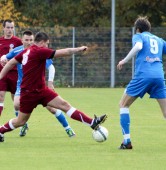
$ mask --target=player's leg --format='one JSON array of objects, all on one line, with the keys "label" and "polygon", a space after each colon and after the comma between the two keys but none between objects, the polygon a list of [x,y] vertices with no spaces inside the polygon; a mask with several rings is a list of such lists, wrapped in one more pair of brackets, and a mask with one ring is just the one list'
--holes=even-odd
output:
[{"label": "player's leg", "polygon": [[4,133],[9,132],[15,129],[24,125],[28,120],[29,119],[31,114],[26,113],[28,114],[26,114],[21,112],[18,114],[18,117],[12,119],[7,122],[7,123],[0,127],[0,142],[3,142],[4,140]]},{"label": "player's leg", "polygon": [[75,136],[75,133],[70,126],[66,118],[61,110],[57,109],[56,109],[52,107],[47,106],[46,108],[54,115],[64,128],[68,136],[71,137]]},{"label": "player's leg", "polygon": [[[7,81],[6,86],[8,87],[8,91],[11,93],[11,97],[14,102],[15,93],[16,95],[20,95],[20,88],[17,88],[17,77],[18,79],[17,71],[13,71],[9,73],[8,73],[7,77],[6,80],[7,78],[6,83]],[[19,110],[19,104],[17,105],[14,104],[15,114],[17,117]]]},{"label": "player's leg", "polygon": [[166,117],[166,99],[157,99],[158,102],[164,117],[165,119]]},{"label": "player's leg", "polygon": [[[11,94],[14,94],[16,90],[16,80],[14,85],[13,82],[11,82],[9,77],[10,73],[8,73],[7,76],[6,76],[2,79],[0,81],[0,114],[1,116],[4,106],[5,95],[7,91],[11,92]],[[12,100],[13,100],[13,96],[11,95]]]},{"label": "player's leg", "polygon": [[65,112],[69,117],[73,119],[81,122],[87,125],[88,125],[93,129],[94,129],[98,128],[99,124],[103,123],[107,117],[105,114],[99,117],[94,116],[96,117],[93,119],[86,114],[80,111],[73,107],[66,101],[61,97],[60,96],[56,96],[54,99],[47,103],[47,105],[61,110]]},{"label": "player's leg", "polygon": [[20,105],[20,95],[15,95],[14,98],[14,104],[15,112],[16,118],[18,116]]},{"label": "player's leg", "polygon": [[125,147],[129,147],[127,149],[132,149],[130,135],[130,116],[129,109],[130,105],[137,99],[134,97],[129,96],[125,93],[124,93],[121,99],[119,104],[120,110],[120,123],[122,131],[123,137],[123,141],[120,147],[120,149],[126,149]]},{"label": "player's leg", "polygon": [[1,116],[4,106],[4,100],[6,92],[7,91],[0,91],[0,116]]},{"label": "player's leg", "polygon": [[14,95],[16,94],[11,94],[11,97],[14,103],[15,115],[18,116],[19,110],[19,100],[20,98],[19,97],[17,98],[18,97]]},{"label": "player's leg", "polygon": [[[19,112],[20,106],[20,89],[17,88],[16,92],[14,96],[14,103],[15,113],[17,117]],[[20,126],[20,132],[19,133],[20,137],[22,137],[26,135],[29,128],[28,125],[27,121],[21,128]]]},{"label": "player's leg", "polygon": [[131,141],[130,136],[130,115],[129,108],[134,101],[139,97],[142,98],[146,93],[148,89],[153,81],[149,81],[149,79],[132,79],[129,83],[121,99],[119,104],[120,110],[120,122],[122,130],[123,137],[124,139],[119,149],[132,149]]}]

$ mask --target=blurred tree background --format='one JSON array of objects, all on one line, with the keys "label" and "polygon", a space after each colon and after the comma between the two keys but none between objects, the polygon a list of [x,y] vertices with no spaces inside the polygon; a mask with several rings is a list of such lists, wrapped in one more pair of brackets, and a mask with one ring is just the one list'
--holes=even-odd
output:
[{"label": "blurred tree background", "polygon": [[[111,67],[111,44],[111,10],[112,0],[0,0],[0,21],[2,22],[6,19],[11,19],[15,21],[16,27],[15,31],[17,36],[20,36],[23,30],[29,28],[35,33],[38,31],[44,31],[48,33],[51,38],[50,41],[50,47],[58,49],[58,48],[73,47],[73,34],[75,38],[75,46],[86,45],[88,46],[90,50],[86,56],[77,55],[74,60],[74,66],[75,86],[82,87],[109,87],[111,78],[110,79]],[[115,59],[115,65],[127,54],[131,47],[131,39],[133,32],[132,26],[135,20],[139,15],[143,16],[146,15],[155,29],[153,32],[166,39],[165,28],[162,26],[166,26],[166,0],[115,0],[116,8],[116,20]],[[53,61],[57,70],[56,75],[56,86],[71,86],[73,78],[73,59],[72,56],[67,58],[59,58]],[[127,66],[123,69],[123,73],[116,70],[116,86],[125,86],[131,78],[132,72],[131,62],[129,62]],[[0,27],[2,27],[1,23]]]},{"label": "blurred tree background", "polygon": [[[25,0],[0,0],[0,20],[2,21],[5,19],[10,18],[14,20],[20,27],[33,26],[53,26],[57,25],[61,26],[90,27],[110,27],[111,23],[111,0]],[[127,26],[132,26],[135,19],[138,15],[147,15],[149,18],[153,26],[161,26],[165,25],[166,21],[166,15],[165,17],[166,10],[165,5],[166,7],[166,1],[164,0],[115,0],[116,6],[116,26],[126,27]]]}]

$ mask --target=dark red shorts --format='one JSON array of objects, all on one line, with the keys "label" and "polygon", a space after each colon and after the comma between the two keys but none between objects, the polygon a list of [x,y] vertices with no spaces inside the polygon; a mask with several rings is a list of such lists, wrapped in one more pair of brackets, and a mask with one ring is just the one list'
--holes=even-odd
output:
[{"label": "dark red shorts", "polygon": [[8,91],[12,93],[13,94],[15,94],[17,81],[18,75],[16,70],[14,70],[9,72],[8,72],[6,76],[2,79],[0,81],[0,91]]},{"label": "dark red shorts", "polygon": [[38,104],[42,104],[44,107],[47,106],[47,102],[48,103],[56,97],[59,95],[54,91],[50,89],[47,86],[46,88],[38,91],[37,90],[33,91],[30,91],[21,89],[20,100],[20,111],[24,113],[32,113],[33,109],[37,107]]}]

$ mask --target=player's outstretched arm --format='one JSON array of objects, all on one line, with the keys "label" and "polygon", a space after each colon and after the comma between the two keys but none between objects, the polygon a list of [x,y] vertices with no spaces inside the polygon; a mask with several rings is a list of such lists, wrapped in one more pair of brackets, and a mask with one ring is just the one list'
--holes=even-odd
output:
[{"label": "player's outstretched arm", "polygon": [[14,66],[19,62],[14,58],[10,60],[3,68],[0,73],[0,79],[2,79]]},{"label": "player's outstretched arm", "polygon": [[121,70],[123,65],[129,61],[129,60],[135,56],[136,56],[137,53],[142,49],[143,45],[141,42],[137,42],[127,55],[125,58],[118,63],[117,68],[119,70]]},{"label": "player's outstretched arm", "polygon": [[72,48],[68,48],[57,50],[56,51],[54,57],[59,57],[68,56],[74,54],[82,53],[88,49],[88,47],[86,46],[80,46],[82,47]]}]

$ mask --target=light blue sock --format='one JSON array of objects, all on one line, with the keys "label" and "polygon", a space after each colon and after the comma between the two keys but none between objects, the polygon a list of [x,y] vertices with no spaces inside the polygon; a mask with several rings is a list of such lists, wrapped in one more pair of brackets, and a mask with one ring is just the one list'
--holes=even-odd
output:
[{"label": "light blue sock", "polygon": [[64,115],[61,110],[57,109],[57,112],[56,110],[55,116],[65,129],[71,128],[70,127],[65,116]]},{"label": "light blue sock", "polygon": [[121,126],[124,139],[124,144],[126,144],[130,142],[131,142],[130,137],[130,120],[129,109],[127,108],[120,108],[120,122]]}]

